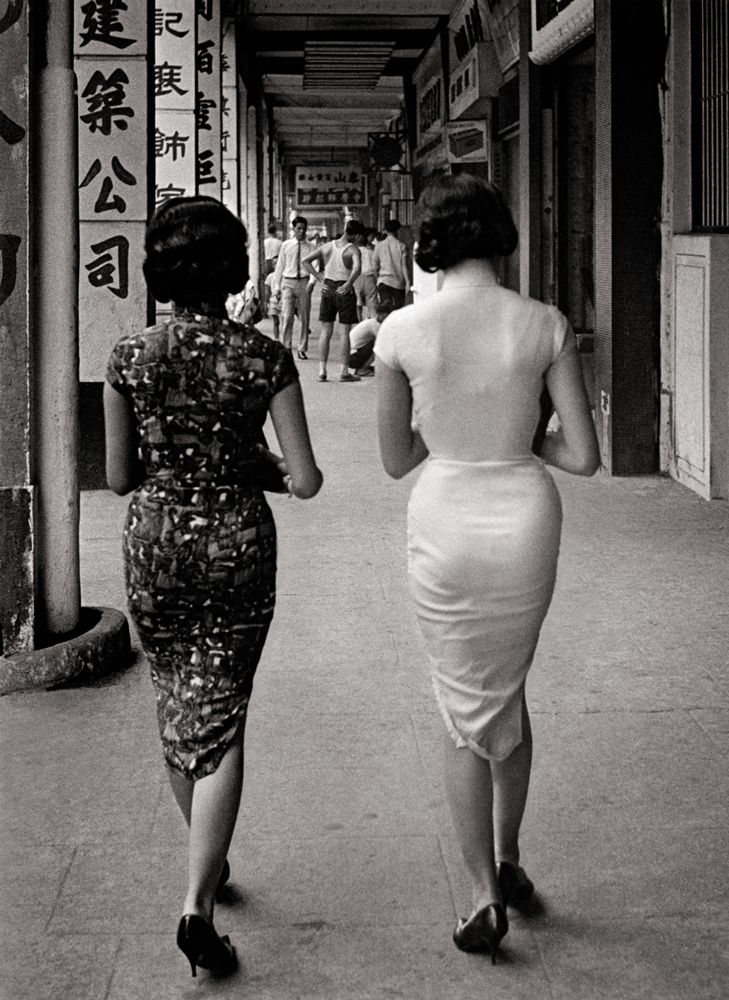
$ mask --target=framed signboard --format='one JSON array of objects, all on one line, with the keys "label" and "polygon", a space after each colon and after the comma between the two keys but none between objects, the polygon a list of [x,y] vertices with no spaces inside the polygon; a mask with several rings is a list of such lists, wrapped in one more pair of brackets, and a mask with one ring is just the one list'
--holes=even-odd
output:
[{"label": "framed signboard", "polygon": [[321,166],[309,165],[296,168],[296,208],[303,209],[313,206],[331,208],[340,208],[366,205],[367,199],[366,174],[359,165],[350,164],[334,165],[329,164]]}]

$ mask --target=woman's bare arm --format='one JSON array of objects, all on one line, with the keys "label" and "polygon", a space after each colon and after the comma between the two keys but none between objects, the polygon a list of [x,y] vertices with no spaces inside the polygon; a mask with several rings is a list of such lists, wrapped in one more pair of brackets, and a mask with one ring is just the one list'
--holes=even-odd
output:
[{"label": "woman's bare arm", "polygon": [[600,466],[600,454],[589,402],[585,388],[579,355],[575,349],[564,353],[547,371],[545,381],[561,425],[558,431],[546,434],[540,457],[549,464],[574,474],[588,476],[593,475]]},{"label": "woman's bare arm", "polygon": [[110,489],[121,496],[133,490],[144,481],[146,474],[145,467],[139,457],[139,441],[132,403],[107,382],[104,386],[103,395],[105,430],[106,476]]},{"label": "woman's bare arm", "polygon": [[296,381],[275,395],[270,403],[270,414],[290,481],[289,492],[301,499],[311,498],[319,492],[323,481],[322,473],[317,466],[310,440],[300,383]]},{"label": "woman's bare arm", "polygon": [[428,450],[420,434],[411,428],[412,396],[410,385],[404,373],[389,367],[377,358],[376,371],[379,446],[384,469],[392,478],[399,479],[418,466],[428,455]]}]

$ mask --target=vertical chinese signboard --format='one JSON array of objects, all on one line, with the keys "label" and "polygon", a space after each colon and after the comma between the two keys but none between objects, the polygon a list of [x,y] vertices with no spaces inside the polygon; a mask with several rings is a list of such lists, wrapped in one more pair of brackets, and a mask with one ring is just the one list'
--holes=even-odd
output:
[{"label": "vertical chinese signboard", "polygon": [[142,273],[144,227],[148,213],[148,100],[147,5],[99,0],[76,0],[74,30],[75,67],[78,84],[79,201],[80,235],[79,296],[80,381],[102,381],[109,352],[119,337],[144,328],[147,322],[147,295]]},{"label": "vertical chinese signboard", "polygon": [[157,0],[154,17],[154,90],[155,112],[154,134],[155,146],[155,204],[159,205],[170,198],[196,194],[197,145],[196,112],[196,73],[197,21],[195,0]]},{"label": "vertical chinese signboard", "polygon": [[3,585],[0,589],[0,654],[8,655],[32,647],[34,622],[33,571],[32,488],[29,484],[28,453],[30,422],[30,345],[28,303],[29,168],[28,105],[29,80],[28,5],[20,0],[2,4],[0,23],[0,173],[2,188],[0,199],[0,527],[0,564],[3,574]]},{"label": "vertical chinese signboard", "polygon": [[234,20],[226,18],[223,26],[222,47],[222,191],[222,201],[237,216],[240,212],[238,150],[239,136],[238,113],[238,88],[236,54],[236,25]]},{"label": "vertical chinese signboard", "polygon": [[221,71],[221,0],[197,0],[197,52],[196,56],[197,88],[196,118],[197,130],[197,192],[220,199],[222,192],[222,117],[221,112],[222,94]]}]

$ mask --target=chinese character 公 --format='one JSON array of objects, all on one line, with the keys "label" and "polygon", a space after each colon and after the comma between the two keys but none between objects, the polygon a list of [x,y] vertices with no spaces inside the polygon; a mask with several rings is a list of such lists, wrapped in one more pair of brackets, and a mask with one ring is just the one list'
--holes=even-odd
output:
[{"label": "chinese character \u516c", "polygon": [[[107,175],[103,180],[100,191],[95,202],[94,209],[96,213],[113,210],[122,213],[126,211],[126,201],[120,196],[115,194],[110,201],[109,197],[113,189],[113,180]],[[125,169],[117,157],[113,156],[111,160],[111,167],[114,174],[121,182],[129,186],[134,186],[137,182],[135,177]],[[102,171],[101,161],[97,158],[91,165],[79,187],[82,188],[90,184],[93,179]]]}]

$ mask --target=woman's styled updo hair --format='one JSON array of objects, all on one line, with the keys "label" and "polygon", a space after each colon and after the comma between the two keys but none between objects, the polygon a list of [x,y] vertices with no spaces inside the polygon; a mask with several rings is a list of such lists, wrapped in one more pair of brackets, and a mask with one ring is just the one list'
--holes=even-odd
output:
[{"label": "woman's styled updo hair", "polygon": [[246,227],[221,202],[206,196],[171,198],[156,209],[148,225],[145,238],[144,275],[153,297],[160,302],[172,301],[183,306],[194,306],[204,303],[214,303],[244,288],[249,276]]},{"label": "woman's styled updo hair", "polygon": [[419,226],[418,243],[415,259],[421,269],[431,273],[441,269],[446,269],[466,259],[489,259],[511,255],[518,245],[518,235],[510,212],[499,190],[492,184],[474,175],[463,173],[456,175],[438,175],[430,181],[420,196],[416,209],[416,221]]}]

